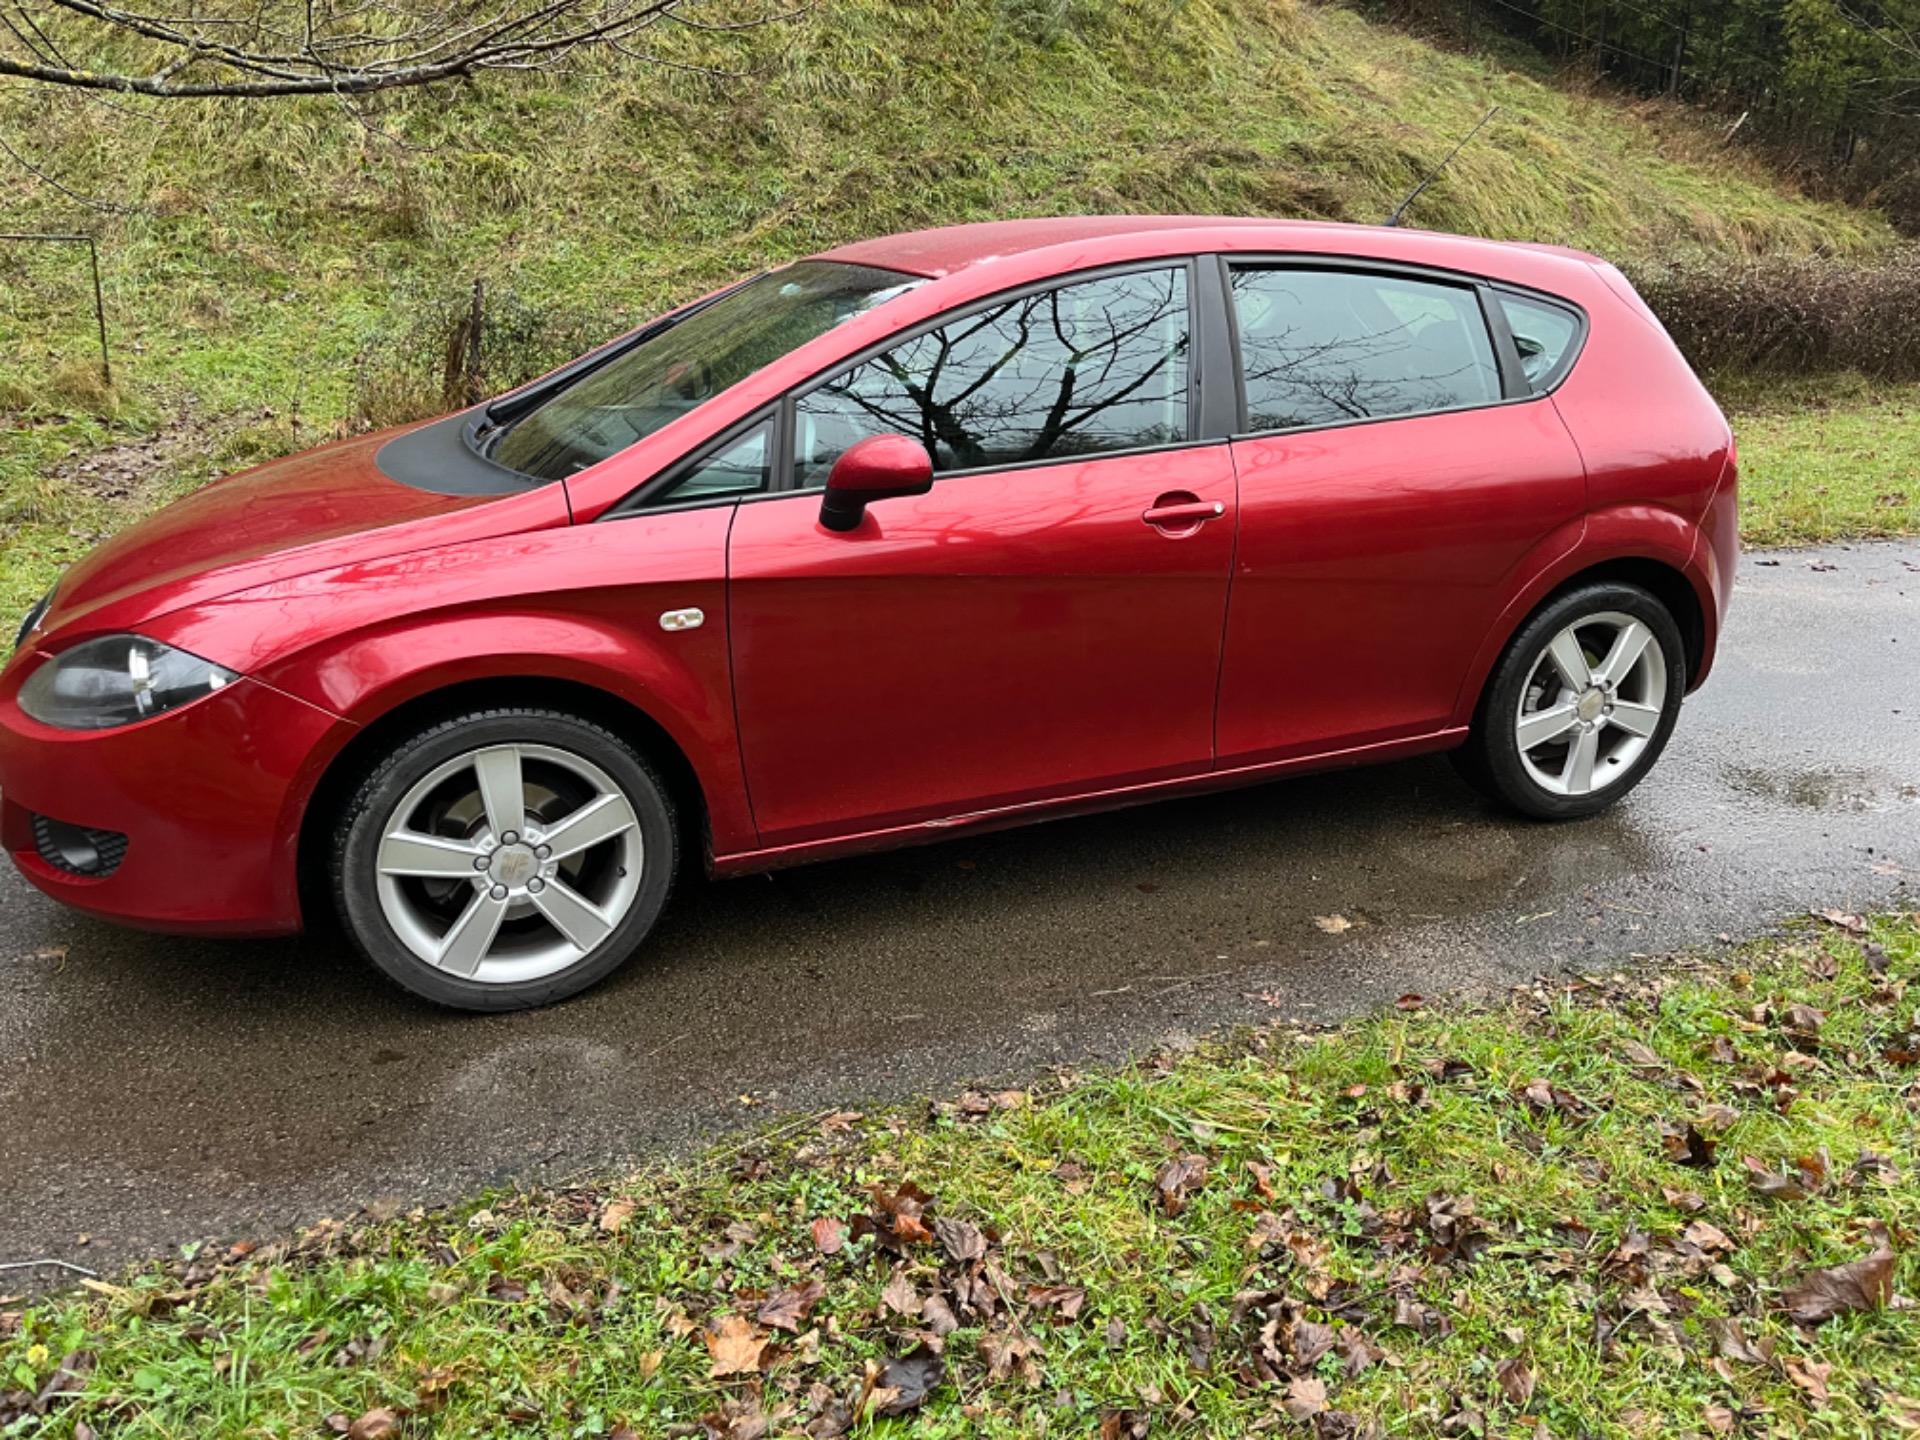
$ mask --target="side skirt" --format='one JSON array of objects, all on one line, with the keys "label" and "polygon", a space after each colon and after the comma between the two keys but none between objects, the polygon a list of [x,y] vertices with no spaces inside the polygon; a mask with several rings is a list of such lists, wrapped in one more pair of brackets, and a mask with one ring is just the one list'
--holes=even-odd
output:
[{"label": "side skirt", "polygon": [[1135,806],[1166,799],[1244,787],[1306,773],[1361,766],[1451,749],[1467,740],[1469,729],[1461,725],[1407,738],[1143,784],[1019,804],[894,827],[714,857],[709,868],[717,879],[782,869],[821,860],[939,842],[956,837]]}]

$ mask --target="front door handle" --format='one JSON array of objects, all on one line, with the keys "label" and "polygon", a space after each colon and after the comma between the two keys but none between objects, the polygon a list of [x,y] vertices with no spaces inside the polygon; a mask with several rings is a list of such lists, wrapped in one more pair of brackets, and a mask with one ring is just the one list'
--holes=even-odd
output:
[{"label": "front door handle", "polygon": [[1170,530],[1191,531],[1211,520],[1219,518],[1225,514],[1224,501],[1202,501],[1189,495],[1177,494],[1162,495],[1142,516],[1143,522],[1151,526]]}]

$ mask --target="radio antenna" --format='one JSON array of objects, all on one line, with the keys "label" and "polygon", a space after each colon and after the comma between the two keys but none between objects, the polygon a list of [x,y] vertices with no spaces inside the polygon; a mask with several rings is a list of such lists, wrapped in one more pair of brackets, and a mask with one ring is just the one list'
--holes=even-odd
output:
[{"label": "radio antenna", "polygon": [[1404,214],[1414,201],[1447,167],[1458,154],[1500,110],[1501,106],[1495,105],[1487,111],[1477,124],[1458,141],[1439,164],[1426,175],[1382,223],[1388,227],[1398,227]]}]

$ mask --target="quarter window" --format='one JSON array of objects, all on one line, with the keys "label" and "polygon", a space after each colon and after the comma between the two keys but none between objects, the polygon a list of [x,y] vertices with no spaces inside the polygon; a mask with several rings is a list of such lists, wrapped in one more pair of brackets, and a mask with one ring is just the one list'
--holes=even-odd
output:
[{"label": "quarter window", "polygon": [[1230,283],[1239,331],[1249,429],[1257,431],[1298,428],[1491,404],[1502,397],[1499,373],[1476,293],[1470,288],[1388,275],[1309,269],[1236,269]]},{"label": "quarter window", "polygon": [[772,422],[766,419],[724,446],[687,466],[679,475],[637,501],[624,502],[617,513],[624,515],[666,507],[741,498],[767,489],[771,468]]},{"label": "quarter window", "polygon": [[1559,378],[1579,330],[1578,316],[1560,306],[1500,292],[1497,297],[1512,333],[1524,376],[1534,393],[1542,393]]},{"label": "quarter window", "polygon": [[1188,438],[1190,331],[1185,267],[1103,277],[1004,301],[956,317],[826,382],[796,400],[795,483],[802,488],[823,485],[833,461],[856,441],[874,434],[899,433],[921,440],[939,472],[1009,465],[1182,442]]}]

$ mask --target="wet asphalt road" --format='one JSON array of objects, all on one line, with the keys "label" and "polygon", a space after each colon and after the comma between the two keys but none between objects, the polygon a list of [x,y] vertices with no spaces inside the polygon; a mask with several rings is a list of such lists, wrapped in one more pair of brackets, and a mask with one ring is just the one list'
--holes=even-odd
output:
[{"label": "wet asphalt road", "polygon": [[[1401,995],[1495,988],[1559,967],[1587,970],[1766,926],[1812,905],[1864,909],[1920,890],[1920,543],[1790,553],[1745,568],[1714,679],[1686,708],[1671,747],[1650,781],[1607,817],[1557,828],[1516,822],[1475,799],[1437,758],[1322,777],[724,884],[689,884],[643,956],[598,991],[550,1011],[491,1019],[442,1015],[392,992],[332,939],[266,943],[184,941],[125,933],[66,914],[5,869],[0,879],[0,1259],[59,1256],[104,1269],[203,1236],[266,1235],[362,1205],[451,1197],[491,1181],[559,1176],[704,1139],[790,1111],[869,1102],[1127,1053],[1224,1023],[1289,1015],[1328,1018]],[[1315,915],[1353,918],[1344,935],[1322,934]],[[0,1292],[36,1283],[17,1273],[0,1276]]]}]

